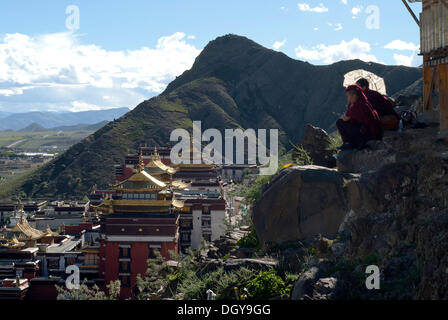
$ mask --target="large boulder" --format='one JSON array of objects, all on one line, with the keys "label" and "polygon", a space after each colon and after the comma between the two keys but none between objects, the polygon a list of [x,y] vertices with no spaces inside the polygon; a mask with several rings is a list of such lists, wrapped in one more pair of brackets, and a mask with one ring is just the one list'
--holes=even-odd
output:
[{"label": "large boulder", "polygon": [[302,167],[292,167],[285,169],[278,174],[269,185],[265,186],[261,199],[254,207],[253,214],[253,222],[261,245],[268,246],[285,242],[311,238],[317,235],[331,236],[336,234],[349,211],[349,206],[346,193],[352,184],[350,182],[357,180],[357,175],[341,173],[333,169],[315,166],[304,166]]},{"label": "large boulder", "polygon": [[[308,153],[314,164],[320,166],[328,167],[332,168],[336,166],[336,161],[332,154],[336,153],[332,149],[332,145],[330,137],[326,131],[320,128],[307,124],[305,128],[305,133],[303,141],[300,144],[304,150]],[[293,155],[294,158],[294,152]]]}]

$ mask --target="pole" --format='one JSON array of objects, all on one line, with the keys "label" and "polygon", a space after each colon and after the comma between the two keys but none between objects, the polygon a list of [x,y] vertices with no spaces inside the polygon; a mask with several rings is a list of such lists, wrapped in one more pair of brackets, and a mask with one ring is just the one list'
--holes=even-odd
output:
[{"label": "pole", "polygon": [[407,0],[402,0],[403,3],[406,7],[409,12],[412,16],[419,27],[420,27],[420,22],[419,20],[409,5],[406,1]]}]

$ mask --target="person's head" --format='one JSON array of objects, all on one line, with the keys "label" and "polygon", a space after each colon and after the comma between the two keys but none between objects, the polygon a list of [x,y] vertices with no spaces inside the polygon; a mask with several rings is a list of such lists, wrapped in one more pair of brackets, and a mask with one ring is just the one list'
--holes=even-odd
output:
[{"label": "person's head", "polygon": [[359,87],[361,87],[363,91],[367,90],[369,87],[369,83],[367,79],[363,78],[359,79],[356,83]]},{"label": "person's head", "polygon": [[348,90],[350,91],[346,91],[347,100],[349,104],[353,104],[357,102],[359,98],[358,92],[353,90]]},{"label": "person's head", "polygon": [[347,86],[346,92],[347,100],[349,104],[353,104],[357,102],[360,98],[360,96],[362,93],[362,89],[357,85],[352,85],[348,87]]}]

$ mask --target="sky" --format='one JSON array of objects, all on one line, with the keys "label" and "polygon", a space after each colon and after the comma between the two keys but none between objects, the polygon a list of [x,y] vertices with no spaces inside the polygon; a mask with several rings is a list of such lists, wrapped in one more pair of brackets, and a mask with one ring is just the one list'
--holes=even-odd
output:
[{"label": "sky", "polygon": [[[207,43],[220,36],[231,33],[245,36],[268,48],[282,52],[292,58],[320,65],[324,65],[347,59],[357,59],[393,65],[419,66],[423,63],[419,53],[419,28],[400,0],[206,0],[129,0],[125,1],[95,0],[38,0],[1,0],[0,5],[0,112],[55,111],[82,111],[126,107],[133,108],[141,102],[161,93],[170,81],[190,68]],[[417,14],[421,11],[421,2],[410,5]]]}]

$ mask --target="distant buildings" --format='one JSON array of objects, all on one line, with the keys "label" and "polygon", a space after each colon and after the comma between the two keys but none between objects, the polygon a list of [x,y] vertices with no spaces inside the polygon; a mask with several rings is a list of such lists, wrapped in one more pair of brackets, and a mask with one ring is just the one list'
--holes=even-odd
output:
[{"label": "distant buildings", "polygon": [[[115,167],[116,181],[108,190],[99,190],[95,187],[88,201],[59,202],[35,202],[24,204],[0,204],[0,216],[3,227],[0,232],[0,298],[56,299],[55,285],[63,286],[67,267],[71,265],[78,266],[82,280],[87,279],[90,284],[98,284],[104,291],[106,284],[119,279],[122,287],[121,298],[128,298],[134,295],[137,275],[145,275],[148,267],[147,260],[155,257],[158,251],[165,260],[170,260],[172,255],[200,248],[202,241],[213,241],[224,235],[229,218],[220,171],[213,165],[196,164],[175,166],[170,163],[170,148],[144,148],[140,149],[140,155],[128,155],[124,165]],[[239,168],[233,168],[232,177],[236,177],[235,172]]]}]

